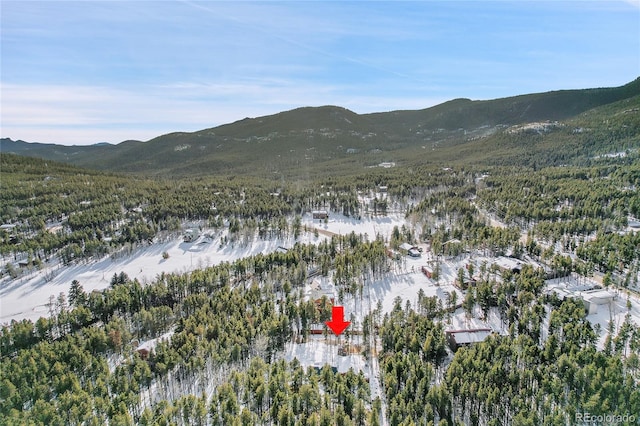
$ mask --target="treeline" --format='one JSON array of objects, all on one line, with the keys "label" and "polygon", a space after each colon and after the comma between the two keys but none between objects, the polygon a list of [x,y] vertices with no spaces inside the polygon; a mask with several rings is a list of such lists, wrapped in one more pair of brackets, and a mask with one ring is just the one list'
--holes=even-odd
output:
[{"label": "treeline", "polygon": [[589,219],[603,221],[608,220],[614,225],[626,224],[626,215],[639,215],[633,191],[640,183],[636,177],[638,165],[631,165],[624,168],[613,166],[606,166],[586,168],[566,167],[547,168],[536,171],[525,170],[508,175],[490,175],[484,181],[486,188],[478,191],[478,198],[481,205],[495,214],[502,220],[508,223],[525,223],[541,221],[560,221],[582,219]]},{"label": "treeline", "polygon": [[505,336],[493,335],[483,342],[458,349],[450,362],[445,362],[445,340],[441,322],[433,322],[432,318],[441,320],[448,314],[430,298],[423,298],[417,313],[409,304],[403,308],[398,301],[379,327],[383,350],[381,354],[381,371],[387,403],[387,417],[391,425],[435,424],[462,425],[561,425],[578,423],[576,414],[627,416],[640,412],[640,387],[637,380],[640,369],[640,332],[628,316],[617,335],[609,333],[603,352],[596,349],[597,334],[587,319],[583,303],[572,299],[563,301],[542,295],[543,282],[541,275],[527,267],[521,274],[507,276],[503,282],[481,284],[467,293],[472,312],[476,303],[485,309],[497,308],[509,331]]}]

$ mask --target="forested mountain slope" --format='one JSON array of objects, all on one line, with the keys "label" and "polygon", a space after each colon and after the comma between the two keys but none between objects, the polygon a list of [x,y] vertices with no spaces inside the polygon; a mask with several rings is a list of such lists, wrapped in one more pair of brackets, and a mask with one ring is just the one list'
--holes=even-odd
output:
[{"label": "forested mountain slope", "polygon": [[486,101],[459,99],[420,111],[398,111],[360,115],[346,109],[332,106],[300,108],[265,117],[249,118],[232,123],[191,133],[180,132],[163,135],[146,142],[127,141],[117,145],[69,146],[25,143],[2,139],[0,147],[2,151],[62,161],[96,169],[155,175],[178,176],[217,174],[233,175],[248,174],[264,177],[307,179],[325,174],[349,174],[386,162],[401,164],[420,163],[515,163],[523,165],[554,165],[588,160],[591,156],[638,147],[639,134],[640,78],[622,87],[548,92]]}]

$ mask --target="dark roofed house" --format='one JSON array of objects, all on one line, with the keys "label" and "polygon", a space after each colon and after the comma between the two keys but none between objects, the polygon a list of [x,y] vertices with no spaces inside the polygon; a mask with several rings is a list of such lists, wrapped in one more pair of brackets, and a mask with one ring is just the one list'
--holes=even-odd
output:
[{"label": "dark roofed house", "polygon": [[484,341],[492,332],[492,330],[488,328],[482,328],[480,329],[458,330],[445,331],[445,334],[447,342],[452,351],[454,351],[463,346],[467,346]]},{"label": "dark roofed house", "polygon": [[313,219],[319,219],[321,220],[328,219],[329,215],[327,211],[323,210],[315,210],[317,211],[313,211],[312,214]]},{"label": "dark roofed house", "polygon": [[470,287],[471,287],[475,286],[477,282],[475,278],[464,278],[462,282],[461,283],[457,277],[454,281],[454,286],[462,290],[466,290]]}]

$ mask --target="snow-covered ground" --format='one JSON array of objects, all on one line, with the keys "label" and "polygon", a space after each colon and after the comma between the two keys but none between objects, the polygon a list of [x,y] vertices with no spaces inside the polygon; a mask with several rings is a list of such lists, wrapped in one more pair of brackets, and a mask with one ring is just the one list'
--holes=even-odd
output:
[{"label": "snow-covered ground", "polygon": [[336,368],[339,373],[345,373],[352,369],[356,372],[362,371],[366,374],[368,371],[368,367],[367,363],[362,355],[358,353],[343,355],[338,355],[338,347],[342,346],[346,341],[344,335],[338,337],[331,335],[325,339],[323,336],[310,336],[308,343],[289,343],[285,349],[284,357],[287,361],[291,361],[296,358],[303,367],[315,367],[321,369],[326,364]]},{"label": "snow-covered ground", "polygon": [[[67,295],[72,281],[78,280],[86,292],[103,289],[109,286],[112,275],[124,272],[132,279],[137,278],[141,283],[152,282],[155,277],[163,272],[185,272],[262,253],[274,252],[280,246],[289,247],[296,242],[293,238],[265,240],[255,239],[246,244],[239,243],[220,245],[225,232],[217,232],[212,240],[201,236],[192,243],[184,243],[181,238],[162,243],[155,243],[150,246],[138,249],[130,255],[114,260],[108,256],[91,263],[81,263],[68,266],[55,265],[17,279],[12,280],[7,277],[0,282],[0,323],[7,323],[13,320],[29,319],[35,321],[41,316],[48,316],[47,304],[51,296],[57,297],[61,293]],[[405,222],[401,216],[390,217],[366,218],[360,220],[332,214],[328,222],[313,220],[310,213],[303,217],[302,224],[308,227],[328,231],[315,237],[313,232],[303,233],[297,241],[303,243],[316,243],[329,237],[331,233],[346,235],[353,231],[357,234],[368,234],[370,239],[374,239],[377,233],[388,237],[395,225],[400,226]],[[169,258],[163,259],[162,252],[168,252]],[[203,234],[209,231],[204,229]]]},{"label": "snow-covered ground", "polygon": [[313,219],[311,215],[305,215],[302,219],[301,224],[310,228],[315,228],[339,235],[347,235],[354,231],[357,234],[366,234],[369,240],[374,240],[379,233],[386,239],[390,236],[394,226],[402,227],[403,223],[406,227],[408,225],[403,215],[395,214],[370,218],[365,217],[360,220],[342,215],[331,213],[327,222],[320,219]]},{"label": "snow-covered ground", "polygon": [[[51,295],[56,297],[61,293],[67,295],[72,281],[78,280],[86,292],[103,289],[109,286],[112,276],[124,272],[132,279],[137,278],[141,283],[150,282],[162,272],[184,272],[262,253],[274,252],[279,246],[288,246],[294,243],[293,239],[254,240],[245,245],[240,243],[221,245],[221,240],[224,235],[220,233],[209,243],[202,237],[192,243],[186,243],[179,239],[163,243],[157,243],[137,250],[128,256],[113,260],[108,255],[97,262],[76,264],[65,267],[53,266],[25,277],[13,280],[4,280],[0,282],[0,323],[23,319],[37,320],[41,316],[48,316],[47,304]],[[310,233],[301,236],[298,241],[305,243],[312,243],[327,237],[320,235],[317,239]],[[46,276],[52,272],[57,274],[51,279],[47,281]],[[164,260],[162,252],[167,252],[169,257]]]}]

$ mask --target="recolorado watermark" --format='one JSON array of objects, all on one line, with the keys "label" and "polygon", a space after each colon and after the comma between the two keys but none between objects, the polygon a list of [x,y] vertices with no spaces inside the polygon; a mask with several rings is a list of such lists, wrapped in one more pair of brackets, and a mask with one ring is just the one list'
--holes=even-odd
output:
[{"label": "recolorado watermark", "polygon": [[616,415],[612,414],[596,415],[591,414],[587,412],[579,413],[575,413],[575,420],[577,424],[582,425],[587,425],[591,424],[604,425],[633,424],[635,424],[638,420],[638,416],[632,414]]}]

